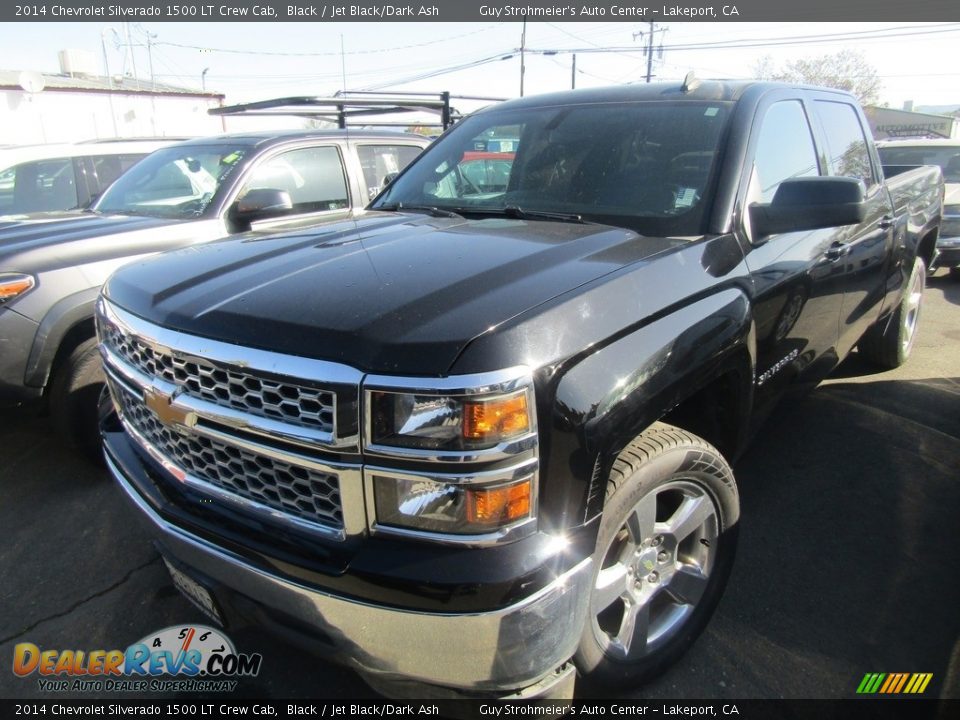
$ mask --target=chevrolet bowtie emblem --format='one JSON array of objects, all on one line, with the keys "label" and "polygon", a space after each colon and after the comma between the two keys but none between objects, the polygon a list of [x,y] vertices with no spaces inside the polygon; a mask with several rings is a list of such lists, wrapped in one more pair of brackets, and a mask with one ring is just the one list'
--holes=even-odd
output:
[{"label": "chevrolet bowtie emblem", "polygon": [[175,399],[176,393],[171,395],[152,387],[144,390],[144,403],[154,414],[161,423],[166,426],[179,426],[190,427],[195,423],[195,414],[176,404]]}]

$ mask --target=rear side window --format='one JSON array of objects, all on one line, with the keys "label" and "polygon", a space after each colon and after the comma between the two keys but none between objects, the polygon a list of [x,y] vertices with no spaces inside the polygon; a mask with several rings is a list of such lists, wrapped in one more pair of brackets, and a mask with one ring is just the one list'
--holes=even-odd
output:
[{"label": "rear side window", "polygon": [[816,101],[817,109],[823,124],[832,175],[859,178],[869,187],[875,183],[866,138],[855,109],[851,104],[829,101]]},{"label": "rear side window", "polygon": [[816,152],[809,124],[802,105],[799,101],[792,100],[778,102],[770,106],[763,119],[756,146],[753,172],[749,194],[749,202],[769,203],[783,181],[792,178],[818,175],[819,171]]},{"label": "rear side window", "polygon": [[381,190],[389,176],[402,170],[415,158],[420,154],[421,148],[416,146],[396,145],[362,145],[357,147],[357,152],[361,163],[368,200],[372,200]]},{"label": "rear side window", "polygon": [[294,214],[327,211],[346,208],[350,205],[343,166],[339,151],[336,147],[324,146],[297,149],[282,153],[267,160],[257,167],[242,191],[241,195],[252,189],[270,188],[286,191],[291,198]]},{"label": "rear side window", "polygon": [[64,210],[72,208],[78,204],[75,177],[72,160],[68,158],[59,158],[23,163],[0,173],[0,213],[9,214]]}]

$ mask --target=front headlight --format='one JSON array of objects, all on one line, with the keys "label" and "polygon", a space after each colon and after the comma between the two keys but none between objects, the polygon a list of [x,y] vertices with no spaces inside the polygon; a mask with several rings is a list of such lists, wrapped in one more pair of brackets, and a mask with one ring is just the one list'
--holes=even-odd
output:
[{"label": "front headlight", "polygon": [[507,394],[491,397],[461,397],[450,395],[418,394],[376,390],[370,393],[371,430],[370,439],[373,444],[402,448],[453,451],[464,451],[491,448],[501,443],[527,435],[533,430],[532,408],[528,388]]},{"label": "front headlight", "polygon": [[534,488],[535,476],[531,473],[519,480],[502,481],[481,485],[474,485],[422,477],[400,477],[374,472],[373,477],[377,518],[380,525],[451,534],[486,534],[531,518],[533,514]]},{"label": "front headlight", "polygon": [[32,289],[36,284],[35,278],[31,275],[19,273],[0,273],[0,305],[16,298]]},{"label": "front headlight", "polygon": [[534,386],[527,368],[514,368],[502,371],[434,380],[440,387],[429,388],[430,379],[370,377],[365,390],[365,453],[384,458],[385,464],[400,461],[402,466],[386,467],[366,466],[371,527],[432,538],[440,533],[452,542],[498,542],[534,531],[537,512],[538,442]]}]

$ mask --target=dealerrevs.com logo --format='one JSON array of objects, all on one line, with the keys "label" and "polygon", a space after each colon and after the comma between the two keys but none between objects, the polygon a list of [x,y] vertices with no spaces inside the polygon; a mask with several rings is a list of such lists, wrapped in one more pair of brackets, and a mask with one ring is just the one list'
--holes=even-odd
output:
[{"label": "dealerrevs.com logo", "polygon": [[200,625],[170,626],[148,636],[122,650],[101,650],[43,649],[32,643],[19,643],[14,647],[13,672],[23,678],[37,675],[40,691],[96,692],[107,691],[133,692],[156,691],[201,692],[234,691],[238,677],[254,677],[260,672],[262,655],[238,653],[230,639],[217,629]]}]

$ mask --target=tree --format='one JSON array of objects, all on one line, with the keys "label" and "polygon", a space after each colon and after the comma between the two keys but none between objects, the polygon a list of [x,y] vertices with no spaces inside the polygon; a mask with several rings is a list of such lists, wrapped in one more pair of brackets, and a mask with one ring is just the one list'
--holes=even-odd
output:
[{"label": "tree", "polygon": [[867,62],[861,52],[846,49],[836,53],[824,55],[809,59],[800,59],[787,63],[782,70],[777,70],[770,56],[765,56],[755,63],[754,71],[758,78],[836,88],[850,92],[864,105],[875,105],[878,101],[882,83],[874,67]]}]

